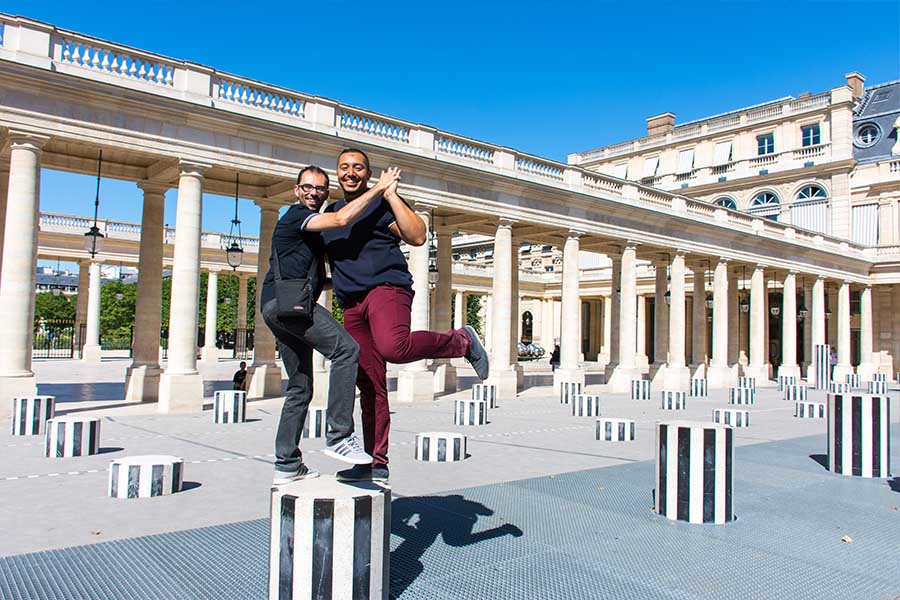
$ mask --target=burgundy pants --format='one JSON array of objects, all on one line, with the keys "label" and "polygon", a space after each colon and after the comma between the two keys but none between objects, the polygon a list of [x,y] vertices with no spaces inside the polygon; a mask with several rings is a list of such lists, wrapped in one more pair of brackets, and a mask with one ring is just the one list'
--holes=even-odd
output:
[{"label": "burgundy pants", "polygon": [[465,356],[470,343],[468,336],[462,329],[441,333],[426,331],[410,332],[410,321],[413,292],[408,289],[386,284],[370,290],[364,298],[344,310],[344,327],[359,345],[359,366],[356,383],[361,395],[360,401],[365,450],[373,456],[373,466],[387,465],[388,459],[390,419],[386,375],[386,362],[401,364],[429,358],[452,358]]}]

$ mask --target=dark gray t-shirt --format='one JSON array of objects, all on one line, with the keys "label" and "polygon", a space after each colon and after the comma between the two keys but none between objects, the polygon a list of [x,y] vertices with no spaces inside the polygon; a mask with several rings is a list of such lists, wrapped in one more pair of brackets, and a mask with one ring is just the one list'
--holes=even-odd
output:
[{"label": "dark gray t-shirt", "polygon": [[[277,250],[282,279],[305,279],[312,276],[311,284],[316,298],[320,294],[325,280],[324,263],[324,243],[319,232],[306,231],[306,224],[318,213],[299,203],[291,206],[279,220],[275,228],[272,241],[273,250]],[[261,305],[275,297],[274,286],[274,268],[275,252],[273,251],[269,260],[269,269],[264,280],[261,295]],[[315,270],[310,272],[315,262]]]}]

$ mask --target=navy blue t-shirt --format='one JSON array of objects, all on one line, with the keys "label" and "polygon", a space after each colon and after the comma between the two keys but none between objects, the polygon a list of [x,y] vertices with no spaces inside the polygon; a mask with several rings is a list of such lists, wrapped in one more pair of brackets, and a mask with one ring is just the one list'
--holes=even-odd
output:
[{"label": "navy blue t-shirt", "polygon": [[[407,262],[399,246],[401,239],[388,228],[396,220],[388,202],[380,197],[369,207],[357,221],[345,228],[321,232],[330,264],[334,292],[340,306],[345,307],[362,297],[365,293],[379,285],[388,284],[408,288],[412,288],[412,277],[408,269]],[[327,207],[326,212],[334,212],[346,205],[346,200],[342,199]]]},{"label": "navy blue t-shirt", "polygon": [[[311,276],[311,283],[316,299],[321,292],[325,280],[324,265],[324,244],[320,233],[304,230],[310,219],[318,214],[300,203],[290,206],[277,223],[272,237],[272,248],[277,250],[282,279],[305,279]],[[271,252],[269,262],[269,269],[264,279],[261,295],[261,305],[275,297],[274,284],[275,277],[274,268],[275,252]],[[310,268],[317,257],[317,265],[314,272],[310,275]]]}]

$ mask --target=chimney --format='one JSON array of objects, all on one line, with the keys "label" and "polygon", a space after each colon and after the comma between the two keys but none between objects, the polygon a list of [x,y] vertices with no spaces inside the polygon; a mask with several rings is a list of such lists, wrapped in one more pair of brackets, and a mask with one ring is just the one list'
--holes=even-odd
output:
[{"label": "chimney", "polygon": [[649,137],[657,134],[664,134],[673,130],[675,122],[675,113],[667,112],[656,116],[652,116],[646,119],[647,123],[647,133]]},{"label": "chimney", "polygon": [[862,98],[864,87],[865,76],[856,71],[845,74],[847,84],[852,90],[852,94],[854,98]]}]

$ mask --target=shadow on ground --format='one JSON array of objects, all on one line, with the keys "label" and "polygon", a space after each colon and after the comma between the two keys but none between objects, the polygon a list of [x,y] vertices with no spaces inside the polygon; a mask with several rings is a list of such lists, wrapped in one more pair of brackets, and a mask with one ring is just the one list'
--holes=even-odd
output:
[{"label": "shadow on ground", "polygon": [[425,569],[421,558],[435,542],[440,534],[444,544],[453,547],[462,547],[504,536],[520,537],[524,534],[517,526],[508,523],[489,529],[473,532],[479,518],[493,515],[494,511],[478,502],[468,500],[461,495],[429,496],[398,498],[391,503],[391,533],[404,539],[391,553],[391,597],[395,598],[401,595]]}]

